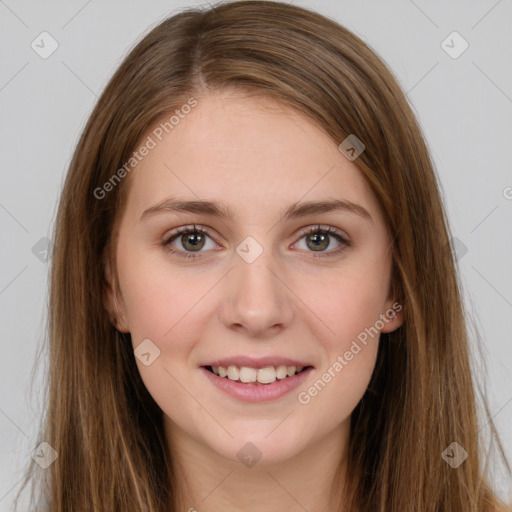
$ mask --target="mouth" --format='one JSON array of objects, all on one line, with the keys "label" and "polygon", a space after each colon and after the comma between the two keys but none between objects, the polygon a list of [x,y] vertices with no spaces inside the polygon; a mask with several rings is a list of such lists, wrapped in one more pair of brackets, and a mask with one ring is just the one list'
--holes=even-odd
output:
[{"label": "mouth", "polygon": [[267,362],[265,367],[257,363],[252,367],[236,366],[232,364],[225,366],[203,365],[199,368],[208,382],[221,392],[225,393],[238,401],[249,403],[265,403],[289,396],[291,392],[299,386],[304,385],[312,376],[315,370],[311,365],[304,366],[288,365],[269,366]]},{"label": "mouth", "polygon": [[279,381],[285,381],[302,374],[313,368],[311,365],[303,366],[288,365],[268,366],[260,368],[246,367],[245,366],[239,367],[234,365],[224,366],[218,366],[206,365],[201,367],[212,374],[220,378],[240,384],[259,386],[267,386]]}]

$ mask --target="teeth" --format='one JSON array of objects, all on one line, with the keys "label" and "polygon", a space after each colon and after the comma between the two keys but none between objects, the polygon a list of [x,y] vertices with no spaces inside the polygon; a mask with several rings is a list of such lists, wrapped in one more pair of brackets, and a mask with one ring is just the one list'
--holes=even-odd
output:
[{"label": "teeth", "polygon": [[265,367],[258,370],[257,375],[257,380],[259,383],[266,384],[275,382],[276,378],[276,370],[274,367],[270,366],[271,367]]},{"label": "teeth", "polygon": [[278,379],[283,379],[287,377],[287,366],[285,365],[279,365],[276,370],[276,375]]},{"label": "teeth", "polygon": [[247,367],[241,367],[239,368],[233,365],[229,365],[227,368],[220,366],[212,366],[213,373],[221,377],[225,377],[234,381],[240,381],[244,383],[254,383],[269,384],[275,382],[277,378],[280,380],[296,374],[303,370],[304,366],[292,366],[280,365],[276,367],[270,366],[258,369]]},{"label": "teeth", "polygon": [[236,366],[232,365],[229,365],[227,369],[227,377],[231,380],[235,380],[235,381],[239,379],[239,370]]},{"label": "teeth", "polygon": [[246,383],[252,382],[256,382],[257,378],[257,370],[253,368],[243,367],[240,368],[239,377],[240,381]]}]

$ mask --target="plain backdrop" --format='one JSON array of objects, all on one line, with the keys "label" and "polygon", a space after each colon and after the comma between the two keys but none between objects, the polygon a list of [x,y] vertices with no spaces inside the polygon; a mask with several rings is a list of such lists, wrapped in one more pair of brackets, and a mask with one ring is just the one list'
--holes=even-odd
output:
[{"label": "plain backdrop", "polygon": [[[38,371],[32,395],[29,388],[38,346],[43,341],[52,228],[59,192],[76,142],[102,89],[131,47],[159,21],[183,7],[208,3],[173,1],[84,0],[35,2],[24,0],[0,0],[0,230],[0,320],[1,338],[0,371],[0,510],[9,510],[24,469],[36,445],[38,424],[42,406],[39,394],[44,367]],[[512,269],[512,156],[512,0],[482,0],[478,2],[409,0],[378,1],[334,0],[329,1],[297,0],[294,4],[310,7],[334,19],[360,36],[388,63],[403,87],[419,119],[438,172],[452,230],[469,312],[484,341],[484,350],[476,361],[483,371],[480,380],[486,388],[491,410],[508,452],[512,456]],[[496,477],[494,484],[501,493],[512,493],[510,482]],[[51,50],[53,44],[59,47],[45,59],[40,53]],[[482,421],[482,433],[488,427]]]}]

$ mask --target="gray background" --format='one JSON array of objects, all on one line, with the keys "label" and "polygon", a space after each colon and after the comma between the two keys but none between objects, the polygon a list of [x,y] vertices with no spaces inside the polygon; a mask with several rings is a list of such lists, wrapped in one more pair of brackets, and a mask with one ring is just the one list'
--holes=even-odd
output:
[{"label": "gray background", "polygon": [[[168,0],[151,2],[80,0],[37,3],[20,0],[0,0],[0,110],[1,114],[0,137],[0,318],[1,340],[0,373],[0,509],[9,511],[22,471],[36,445],[36,433],[41,407],[39,390],[42,372],[37,375],[33,394],[29,386],[37,348],[44,336],[48,260],[44,261],[59,192],[75,144],[100,92],[131,46],[156,23],[184,6],[198,3]],[[491,409],[504,440],[507,453],[512,456],[512,274],[510,267],[512,248],[512,156],[512,0],[453,1],[322,1],[305,0],[292,3],[312,8],[337,20],[363,38],[392,68],[417,113],[440,176],[459,261],[467,306],[485,342],[483,354],[476,353],[475,360],[482,372],[479,379],[486,387]],[[51,56],[44,60],[30,46],[44,30],[50,33],[60,46]],[[468,49],[457,58],[450,57],[441,44],[455,30],[469,43]],[[512,493],[510,482],[496,477],[494,484],[502,494]],[[447,42],[455,52],[462,46],[452,36]]]}]

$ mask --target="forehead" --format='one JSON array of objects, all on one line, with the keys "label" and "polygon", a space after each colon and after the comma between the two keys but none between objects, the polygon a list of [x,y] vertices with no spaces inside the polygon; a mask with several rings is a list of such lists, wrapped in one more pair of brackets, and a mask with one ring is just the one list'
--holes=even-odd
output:
[{"label": "forehead", "polygon": [[217,199],[229,206],[231,211],[253,213],[257,211],[282,212],[283,208],[301,200],[310,201],[337,198],[359,203],[368,210],[376,212],[378,205],[360,170],[338,150],[338,145],[315,123],[303,114],[267,98],[255,97],[225,91],[208,94],[197,99],[197,106],[186,115],[182,114],[178,123],[158,140],[152,128],[144,138],[151,137],[154,146],[131,173],[128,200],[131,210],[140,214],[146,209],[170,196],[199,200]]}]

